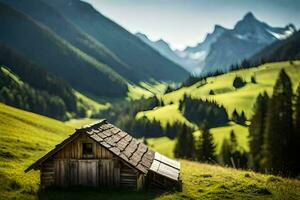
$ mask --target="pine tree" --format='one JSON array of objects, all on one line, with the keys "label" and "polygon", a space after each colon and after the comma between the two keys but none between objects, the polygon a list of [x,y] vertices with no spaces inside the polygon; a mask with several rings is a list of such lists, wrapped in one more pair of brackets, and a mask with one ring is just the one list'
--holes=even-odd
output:
[{"label": "pine tree", "polygon": [[240,150],[236,136],[236,135],[234,131],[235,130],[231,130],[230,135],[230,142],[231,158],[230,162],[231,162],[232,167],[239,168],[247,168],[247,164],[248,160],[247,155],[243,150]]},{"label": "pine tree", "polygon": [[202,135],[200,134],[198,138],[195,142],[195,159],[198,161],[202,161]]},{"label": "pine tree", "polygon": [[231,130],[230,133],[230,141],[232,152],[234,152],[238,150],[238,144],[235,132],[233,131],[235,130]]},{"label": "pine tree", "polygon": [[260,166],[262,158],[262,148],[264,141],[265,122],[267,111],[267,107],[269,98],[266,92],[263,93],[265,94],[259,94],[254,105],[253,109],[254,115],[253,115],[251,120],[251,124],[249,128],[249,142],[251,161],[251,168],[255,170],[260,170],[261,168]]},{"label": "pine tree", "polygon": [[256,84],[257,83],[256,78],[254,75],[252,76],[251,77],[251,83]]},{"label": "pine tree", "polygon": [[286,72],[282,69],[276,82],[273,91],[273,95],[270,101],[266,121],[266,129],[264,147],[264,163],[267,170],[272,173],[285,175],[289,175],[293,167],[293,160],[292,156],[294,152],[291,144],[293,144],[293,129],[292,106],[292,84],[290,79]]},{"label": "pine tree", "polygon": [[239,115],[236,109],[235,108],[232,114],[232,121],[237,122],[239,118]]},{"label": "pine tree", "polygon": [[244,111],[242,111],[239,119],[239,123],[241,124],[245,124],[247,120],[246,116]]},{"label": "pine tree", "polygon": [[[296,95],[295,112],[295,127],[294,131],[295,137],[295,142],[294,146],[295,148],[294,152],[295,154],[294,156],[295,160],[295,164],[294,164],[296,168],[295,171],[295,175],[300,175],[300,156],[296,154],[300,152],[300,147],[299,143],[300,139],[300,83],[297,89]],[[297,143],[298,141],[298,145]]]},{"label": "pine tree", "polygon": [[202,128],[201,151],[201,155],[200,157],[202,161],[210,161],[215,160],[215,145],[213,141],[213,137],[209,130],[207,122],[204,122]]},{"label": "pine tree", "polygon": [[245,86],[246,84],[245,80],[241,77],[238,76],[237,75],[233,81],[233,87],[237,89]]},{"label": "pine tree", "polygon": [[192,159],[194,156],[194,149],[195,151],[194,144],[195,146],[193,135],[187,126],[184,124],[182,127],[182,129],[179,133],[177,137],[177,140],[174,151],[175,157],[180,158]]},{"label": "pine tree", "polygon": [[231,152],[232,152],[230,141],[226,138],[224,138],[221,148],[220,157],[221,155],[221,161],[224,165],[229,166],[231,165],[231,160],[230,160],[232,156]]}]

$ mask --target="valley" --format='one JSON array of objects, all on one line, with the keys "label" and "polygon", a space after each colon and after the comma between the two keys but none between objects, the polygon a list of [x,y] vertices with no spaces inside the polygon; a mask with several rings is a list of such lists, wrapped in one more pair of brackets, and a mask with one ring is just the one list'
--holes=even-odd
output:
[{"label": "valley", "polygon": [[[300,199],[300,160],[297,154],[300,150],[300,33],[298,21],[292,20],[293,9],[287,7],[274,15],[274,11],[265,6],[266,14],[249,5],[236,4],[236,13],[228,10],[222,1],[217,3],[212,1],[201,5],[193,1],[185,4],[176,1],[160,3],[146,2],[121,2],[86,0],[0,0],[0,199],[32,200],[69,199],[162,199],[288,199],[295,200]],[[62,156],[55,155],[54,160],[43,160],[35,166],[42,171],[23,172],[26,168],[54,148],[66,154]],[[58,144],[75,132],[76,145]],[[266,1],[257,3],[281,10],[281,6]],[[95,122],[99,123],[81,128]],[[129,190],[127,186],[138,190]],[[100,186],[95,188],[86,186]]]},{"label": "valley", "polygon": [[[298,199],[300,192],[300,182],[292,179],[286,179],[275,176],[258,174],[250,171],[244,171],[221,167],[216,165],[210,165],[184,160],[180,160],[182,167],[182,171],[181,178],[183,182],[183,192],[171,192],[160,194],[148,192],[121,191],[109,190],[102,191],[90,189],[80,189],[53,190],[42,192],[38,192],[39,180],[39,175],[37,171],[24,174],[24,170],[33,162],[52,148],[60,141],[67,137],[75,130],[59,121],[24,111],[0,104],[0,118],[1,122],[0,133],[0,199],[79,199],[83,198],[88,199],[106,198],[115,199],[179,199],[183,198],[196,199],[226,198],[269,199]],[[164,153],[165,150],[158,146],[152,146],[158,151]],[[149,146],[154,141],[149,140]],[[163,143],[163,139],[156,141]],[[171,143],[166,143],[165,148]]]}]

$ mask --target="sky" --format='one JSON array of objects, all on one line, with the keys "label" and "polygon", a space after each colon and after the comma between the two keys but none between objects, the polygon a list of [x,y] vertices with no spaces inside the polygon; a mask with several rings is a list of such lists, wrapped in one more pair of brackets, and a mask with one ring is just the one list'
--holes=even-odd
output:
[{"label": "sky", "polygon": [[237,21],[241,19],[246,13],[250,11],[260,20],[266,22],[272,26],[278,26],[282,27],[292,22],[299,30],[300,26],[300,0],[83,0],[92,4],[97,10],[129,31],[133,33],[140,32],[145,34],[152,40],[162,39],[169,43],[173,49],[183,49],[187,46],[194,46],[205,38],[207,33],[212,32],[215,24],[221,25],[227,28],[233,28]]}]

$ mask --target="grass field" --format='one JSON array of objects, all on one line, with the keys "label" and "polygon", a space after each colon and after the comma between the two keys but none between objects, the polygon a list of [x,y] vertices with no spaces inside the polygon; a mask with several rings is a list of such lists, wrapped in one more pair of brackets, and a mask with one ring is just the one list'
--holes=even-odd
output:
[{"label": "grass field", "polygon": [[68,121],[64,122],[67,125],[74,128],[80,128],[85,125],[94,123],[98,120],[97,119],[87,118],[83,118],[79,119],[72,119]]},{"label": "grass field", "polygon": [[0,199],[12,199],[15,197],[22,199],[30,198],[38,191],[38,172],[32,172],[28,174],[23,173],[26,167],[27,167],[36,160],[52,148],[71,133],[72,133],[73,129],[65,125],[64,123],[17,109],[1,104],[0,105]]},{"label": "grass field", "polygon": [[[220,104],[224,105],[227,109],[230,114],[236,107],[238,111],[244,110],[249,118],[252,114],[252,106],[257,96],[261,92],[266,91],[270,94],[272,93],[272,89],[279,73],[280,69],[284,68],[292,79],[293,85],[295,91],[300,81],[300,60],[291,64],[288,62],[282,62],[265,64],[256,68],[241,70],[228,73],[219,76],[213,77],[207,79],[207,84],[201,86],[201,83],[197,83],[189,87],[184,87],[180,89],[173,92],[167,94],[162,97],[165,103],[167,104],[171,102],[177,103],[182,98],[184,94],[188,94],[196,98],[211,99],[216,100]],[[236,76],[241,76],[247,81],[247,85],[244,87],[239,89],[235,89],[232,85],[233,81]],[[253,74],[256,78],[257,84],[251,83],[250,79]],[[215,95],[209,95],[210,90],[214,91]]]},{"label": "grass field", "polygon": [[[216,151],[217,155],[220,152],[221,148],[224,138],[228,138],[229,140],[231,129],[232,131],[233,129],[236,134],[237,139],[239,147],[240,150],[248,152],[249,151],[248,142],[248,128],[231,122],[227,126],[215,128],[213,128],[210,130],[213,135],[214,141],[216,145]],[[171,140],[170,138],[166,137],[160,137],[158,138],[151,138],[147,139],[148,145],[152,148],[156,150],[169,157],[173,158],[174,156],[173,151],[175,146],[176,140]],[[200,136],[201,132],[197,131],[193,133],[195,138],[196,139]]]},{"label": "grass field", "polygon": [[[254,68],[236,71],[213,77],[207,79],[207,84],[203,85],[200,82],[188,87],[184,87],[180,89],[166,94],[162,96],[164,102],[168,107],[171,102],[175,104],[171,106],[171,108],[166,109],[172,113],[176,113],[176,105],[178,105],[179,100],[182,99],[184,94],[192,95],[192,97],[206,99],[211,99],[216,101],[227,109],[230,115],[234,109],[246,112],[247,117],[251,117],[252,113],[252,107],[258,94],[266,90],[270,95],[280,69],[284,68],[292,79],[294,91],[296,89],[300,81],[300,61],[297,61],[292,64],[287,62],[270,63]],[[170,120],[169,114],[162,112],[167,108],[157,108],[156,110],[143,112],[152,119],[154,115],[164,123]],[[247,85],[244,87],[236,90],[232,85],[233,81],[236,76],[241,76],[247,81]],[[256,77],[257,84],[250,83],[250,80],[253,75]],[[214,91],[215,95],[209,95],[210,90]],[[176,117],[179,121],[181,117]],[[163,109],[163,111],[159,110]]]},{"label": "grass field", "polygon": [[[138,192],[122,190],[108,190],[80,188],[53,190],[43,192],[39,192],[39,173],[35,171],[25,174],[23,171],[33,162],[47,152],[75,130],[64,123],[58,121],[0,104],[0,199],[60,199],[68,199],[72,200],[83,199],[89,200],[100,199],[203,199],[300,199],[300,181],[285,179],[268,175],[262,175],[250,172],[242,171],[183,160],[180,161],[182,170],[180,175],[183,182],[183,192],[178,192],[161,194],[146,192]],[[163,153],[171,155],[169,149],[162,149],[171,145],[175,142],[162,138],[159,140],[148,140],[149,146]],[[78,126],[74,122],[73,126]]]},{"label": "grass field", "polygon": [[[188,94],[196,98],[209,99],[214,100],[223,105],[228,110],[228,114],[231,115],[232,111],[236,108],[239,112],[244,111],[249,119],[252,115],[252,108],[256,98],[259,93],[266,91],[271,95],[273,86],[279,73],[280,69],[284,68],[292,79],[294,91],[296,89],[300,81],[300,61],[297,61],[292,64],[289,62],[270,63],[254,68],[236,71],[213,77],[208,78],[206,85],[199,82],[189,87],[184,87],[180,89],[161,96],[165,104],[163,107],[157,107],[152,110],[140,112],[137,114],[136,119],[145,116],[151,120],[155,119],[160,121],[163,126],[164,126],[168,123],[172,124],[177,121],[184,123],[194,128],[197,126],[187,120],[178,109],[179,102],[183,97],[184,94]],[[241,149],[248,151],[248,127],[234,124],[231,123],[223,127],[219,127],[211,129],[217,146],[217,152],[219,152],[224,138],[229,136],[231,130],[235,131]],[[232,85],[233,81],[236,76],[240,76],[247,81],[246,86],[236,90]],[[255,76],[257,83],[251,83],[251,76]],[[214,91],[215,95],[209,95],[210,90]],[[196,132],[196,137],[200,132]]]},{"label": "grass field", "polygon": [[101,103],[94,100],[77,91],[74,90],[74,92],[76,96],[79,100],[79,103],[84,107],[87,112],[87,116],[89,116],[89,117],[94,113],[96,113],[100,111],[101,110],[108,108],[111,105],[108,103]]},{"label": "grass field", "polygon": [[137,85],[133,85],[129,84],[128,87],[127,99],[131,100],[135,100],[143,98],[148,98],[155,95],[158,96],[162,96],[164,93],[168,85],[167,83],[163,82],[152,81],[152,83],[148,82],[141,82]]}]

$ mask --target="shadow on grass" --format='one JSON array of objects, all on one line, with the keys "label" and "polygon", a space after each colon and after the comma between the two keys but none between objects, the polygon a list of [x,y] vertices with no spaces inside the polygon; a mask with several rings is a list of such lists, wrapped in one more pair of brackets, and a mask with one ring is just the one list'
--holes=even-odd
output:
[{"label": "shadow on grass", "polygon": [[97,200],[101,199],[108,200],[114,199],[119,200],[144,200],[153,199],[161,194],[162,193],[156,193],[148,191],[131,191],[127,189],[108,189],[77,187],[72,187],[70,188],[50,188],[46,190],[41,190],[38,195],[38,199],[41,200],[82,200],[80,199],[89,200]]}]

